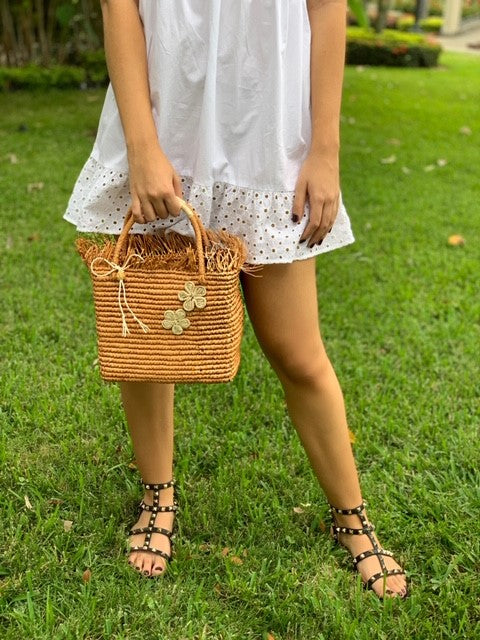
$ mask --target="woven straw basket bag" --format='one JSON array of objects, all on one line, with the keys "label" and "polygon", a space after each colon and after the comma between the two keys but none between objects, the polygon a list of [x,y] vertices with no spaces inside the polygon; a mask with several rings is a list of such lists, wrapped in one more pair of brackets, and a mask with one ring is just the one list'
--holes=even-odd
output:
[{"label": "woven straw basket bag", "polygon": [[134,221],[130,207],[127,213],[122,231],[116,240],[80,237],[76,241],[77,250],[89,269],[92,280],[95,311],[100,372],[103,379],[114,381],[127,380],[169,382],[229,382],[235,377],[240,363],[240,351],[244,320],[244,310],[240,287],[239,272],[252,270],[245,263],[247,249],[242,239],[227,232],[205,229],[198,214],[183,199],[176,197],[182,212],[186,213],[195,233],[194,239],[176,232],[153,234],[129,234]]}]

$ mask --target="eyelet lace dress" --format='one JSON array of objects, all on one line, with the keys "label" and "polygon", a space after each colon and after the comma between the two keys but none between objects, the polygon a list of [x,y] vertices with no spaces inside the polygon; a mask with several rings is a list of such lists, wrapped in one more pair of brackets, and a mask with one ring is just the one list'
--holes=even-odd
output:
[{"label": "eyelet lace dress", "polygon": [[[338,213],[332,229],[321,244],[310,248],[299,240],[308,221],[309,207],[307,198],[301,223],[293,223],[291,216],[296,182],[311,142],[310,85],[310,24],[305,0],[270,0],[264,3],[245,0],[140,0],[139,10],[145,33],[152,112],[160,145],[180,177],[184,199],[194,207],[206,227],[226,230],[243,238],[248,248],[249,263],[287,263],[339,248],[355,241],[341,192]],[[76,181],[63,217],[82,232],[120,233],[126,212],[131,203],[126,145],[113,87],[109,83],[93,147]],[[189,221],[182,215],[133,226],[132,233],[153,233],[160,229],[193,235]]]}]

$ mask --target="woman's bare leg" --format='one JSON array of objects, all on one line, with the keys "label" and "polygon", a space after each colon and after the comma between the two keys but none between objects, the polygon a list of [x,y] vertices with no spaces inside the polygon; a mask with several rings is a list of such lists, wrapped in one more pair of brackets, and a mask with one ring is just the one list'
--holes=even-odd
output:
[{"label": "woman's bare leg", "polygon": [[[134,450],[137,467],[143,480],[148,483],[161,483],[169,481],[173,475],[174,417],[174,384],[169,384],[142,382],[120,382],[121,395]],[[165,569],[166,560],[157,554],[134,551],[129,554],[129,562],[146,575],[157,575]],[[154,533],[151,538],[151,546],[171,554],[169,539],[162,534]],[[174,512],[158,512],[154,526],[161,527],[171,530],[174,518]],[[173,487],[160,490],[159,505],[173,504]],[[132,528],[147,527],[151,512],[143,511],[138,521]],[[130,537],[131,546],[142,545],[146,534],[137,534]],[[153,490],[145,490],[144,499],[147,504],[153,504]]]},{"label": "woman's bare leg", "polygon": [[[323,344],[319,326],[316,281],[316,257],[290,263],[265,265],[254,275],[241,274],[242,284],[249,316],[259,343],[282,384],[289,413],[314,471],[330,503],[339,508],[351,508],[361,504],[362,496],[350,441],[342,391]],[[352,535],[340,533],[338,538],[355,555],[373,547],[367,535]],[[361,560],[358,567],[365,581],[373,574],[381,571],[378,558],[374,556]],[[358,515],[336,515],[339,526],[358,528],[362,526]],[[406,585],[405,576],[394,576],[387,577],[386,588],[399,593]],[[383,556],[388,569],[400,568],[393,558]],[[381,596],[383,583],[381,579],[373,583],[373,589]]]}]

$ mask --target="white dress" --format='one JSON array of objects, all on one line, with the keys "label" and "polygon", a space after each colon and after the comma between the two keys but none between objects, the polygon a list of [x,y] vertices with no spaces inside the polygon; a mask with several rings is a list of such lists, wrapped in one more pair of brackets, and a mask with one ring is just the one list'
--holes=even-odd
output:
[{"label": "white dress", "polygon": [[[140,0],[140,13],[145,32],[152,111],[160,144],[182,181],[183,198],[194,207],[206,227],[222,229],[243,237],[248,249],[248,263],[282,263],[310,257],[354,242],[350,221],[340,194],[339,210],[332,230],[321,244],[310,248],[299,240],[308,220],[308,199],[301,223],[294,223],[291,218],[296,180],[309,149],[311,137],[310,88],[310,24],[305,0]],[[64,217],[82,232],[119,233],[130,202],[126,145],[113,89],[109,84],[93,148],[75,183]],[[131,228],[133,233],[151,233],[160,228],[194,235],[188,219],[182,214]]]}]

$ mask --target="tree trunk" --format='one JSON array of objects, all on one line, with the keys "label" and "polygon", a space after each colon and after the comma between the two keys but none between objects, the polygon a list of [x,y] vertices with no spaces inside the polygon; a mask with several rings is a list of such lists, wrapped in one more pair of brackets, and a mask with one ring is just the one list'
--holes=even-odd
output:
[{"label": "tree trunk", "polygon": [[11,66],[19,64],[18,47],[18,43],[15,31],[14,23],[8,2],[8,0],[1,0],[0,11],[2,25],[1,36],[1,45],[5,59],[7,65]]},{"label": "tree trunk", "polygon": [[391,8],[392,0],[378,0],[377,5],[377,16],[374,22],[374,29],[376,33],[380,33],[385,27],[387,20],[387,16],[388,12]]},{"label": "tree trunk", "polygon": [[45,29],[45,8],[43,0],[35,0],[35,6],[37,30],[40,48],[41,63],[48,67],[50,60],[50,51]]}]

